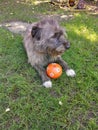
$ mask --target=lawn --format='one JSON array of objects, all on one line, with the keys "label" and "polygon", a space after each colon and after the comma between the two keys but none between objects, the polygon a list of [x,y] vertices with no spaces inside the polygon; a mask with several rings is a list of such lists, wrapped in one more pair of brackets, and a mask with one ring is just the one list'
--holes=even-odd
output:
[{"label": "lawn", "polygon": [[86,12],[66,12],[62,9],[52,6],[48,3],[42,3],[37,5],[37,3],[33,1],[32,3],[28,2],[27,4],[24,0],[0,0],[0,23],[19,20],[19,21],[32,22],[39,20],[42,17],[48,15],[63,15],[67,14],[69,16],[71,15],[72,17],[66,20],[61,20],[60,23],[62,27],[66,28],[68,35],[68,37],[71,43],[71,48],[62,56],[68,63],[76,72],[76,78],[71,78],[67,77],[63,70],[62,76],[58,79],[52,80],[54,86],[50,89],[45,88],[41,85],[41,81],[37,73],[27,62],[27,58],[22,42],[22,37],[17,34],[13,34],[4,28],[0,27],[0,130],[98,130],[98,14],[92,15]]}]

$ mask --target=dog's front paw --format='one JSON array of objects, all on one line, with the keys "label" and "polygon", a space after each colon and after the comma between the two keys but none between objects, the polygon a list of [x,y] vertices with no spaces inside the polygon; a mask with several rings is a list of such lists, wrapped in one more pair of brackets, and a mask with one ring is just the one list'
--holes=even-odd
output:
[{"label": "dog's front paw", "polygon": [[76,76],[76,74],[74,70],[72,69],[68,69],[66,72],[67,76],[74,77]]},{"label": "dog's front paw", "polygon": [[47,88],[51,88],[52,86],[52,82],[50,81],[45,81],[43,84],[43,86]]}]

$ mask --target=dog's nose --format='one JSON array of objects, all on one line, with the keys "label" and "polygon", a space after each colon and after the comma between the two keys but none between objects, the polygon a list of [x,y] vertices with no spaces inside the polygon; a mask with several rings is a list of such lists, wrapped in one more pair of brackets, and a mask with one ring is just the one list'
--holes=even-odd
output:
[{"label": "dog's nose", "polygon": [[70,47],[70,45],[68,45],[67,44],[66,49],[69,49]]},{"label": "dog's nose", "polygon": [[65,48],[65,49],[69,49],[70,47],[70,42],[66,40],[63,42],[63,44]]},{"label": "dog's nose", "polygon": [[70,43],[68,41],[66,44],[66,49],[69,49],[70,47]]}]

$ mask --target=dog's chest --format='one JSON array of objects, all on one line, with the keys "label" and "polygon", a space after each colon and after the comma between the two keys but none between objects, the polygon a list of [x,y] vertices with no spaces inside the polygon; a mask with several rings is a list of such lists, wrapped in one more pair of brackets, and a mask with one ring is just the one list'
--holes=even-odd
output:
[{"label": "dog's chest", "polygon": [[57,57],[46,55],[44,57],[44,65],[48,65],[48,64],[56,61]]},{"label": "dog's chest", "polygon": [[46,54],[40,54],[36,53],[35,55],[33,52],[33,57],[31,58],[32,60],[32,64],[34,65],[38,64],[43,66],[47,66],[48,64],[56,61],[57,57],[53,56],[50,56]]}]

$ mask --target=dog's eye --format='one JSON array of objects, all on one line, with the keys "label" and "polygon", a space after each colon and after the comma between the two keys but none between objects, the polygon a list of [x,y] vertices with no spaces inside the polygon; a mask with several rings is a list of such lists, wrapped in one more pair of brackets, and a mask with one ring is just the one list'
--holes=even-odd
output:
[{"label": "dog's eye", "polygon": [[55,33],[54,37],[60,38],[59,37],[62,35],[59,33]]},{"label": "dog's eye", "polygon": [[56,33],[51,37],[54,38],[59,39],[62,34],[58,32]]}]

